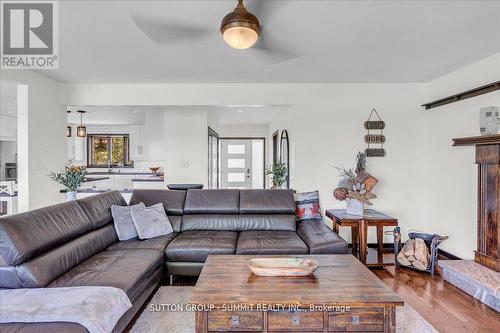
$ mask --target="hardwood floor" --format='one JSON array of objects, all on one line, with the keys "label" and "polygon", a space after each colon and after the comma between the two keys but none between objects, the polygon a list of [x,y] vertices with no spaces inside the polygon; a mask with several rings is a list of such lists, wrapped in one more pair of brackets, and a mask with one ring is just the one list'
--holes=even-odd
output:
[{"label": "hardwood floor", "polygon": [[442,279],[439,270],[433,279],[430,274],[423,273],[413,270],[404,268],[386,267],[387,268],[371,271],[376,275],[396,292],[407,303],[412,307],[437,330],[442,333],[450,332],[455,333],[463,332],[472,333],[476,332],[485,333],[500,332],[500,314]]},{"label": "hardwood floor", "polygon": [[[472,333],[500,333],[500,314],[442,279],[439,270],[433,279],[430,274],[418,272],[410,269],[391,267],[371,271],[376,275],[396,292],[406,302],[441,333],[459,333],[463,332]],[[174,285],[192,286],[196,284],[196,277],[176,277]]]}]

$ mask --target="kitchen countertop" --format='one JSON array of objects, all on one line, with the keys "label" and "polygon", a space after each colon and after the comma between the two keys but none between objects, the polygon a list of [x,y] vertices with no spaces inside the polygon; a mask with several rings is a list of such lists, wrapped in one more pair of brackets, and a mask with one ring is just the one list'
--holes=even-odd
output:
[{"label": "kitchen countertop", "polygon": [[111,178],[103,176],[101,177],[86,177],[84,182],[90,182],[94,181],[107,180]]},{"label": "kitchen countertop", "polygon": [[153,176],[149,175],[151,176],[146,176],[138,178],[134,178],[133,177],[132,182],[164,182],[164,177],[162,176]]},{"label": "kitchen countertop", "polygon": [[18,192],[16,190],[13,195],[7,194],[9,193],[3,193],[5,192],[0,193],[0,197],[8,197],[6,198],[16,197],[18,196]]},{"label": "kitchen countertop", "polygon": [[97,171],[93,172],[87,172],[87,175],[101,175],[105,176],[120,175],[152,175],[152,173],[143,171],[144,172],[136,172],[132,171],[120,172],[112,171],[114,172],[100,171]]},{"label": "kitchen countertop", "polygon": [[[80,193],[102,193],[106,192],[113,191],[112,189],[79,189],[75,192]],[[133,189],[119,189],[121,190],[117,190],[121,193],[132,193],[133,191]],[[60,193],[65,193],[68,191],[65,189],[61,190],[60,189]]]}]

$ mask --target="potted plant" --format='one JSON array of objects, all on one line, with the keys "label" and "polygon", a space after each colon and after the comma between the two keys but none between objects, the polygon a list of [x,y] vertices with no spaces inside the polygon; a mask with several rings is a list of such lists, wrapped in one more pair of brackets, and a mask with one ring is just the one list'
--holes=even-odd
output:
[{"label": "potted plant", "polygon": [[76,200],[77,189],[79,188],[81,184],[85,181],[87,173],[85,167],[75,166],[69,161],[65,166],[65,170],[61,173],[57,173],[51,172],[50,176],[53,180],[62,185],[66,188],[67,192],[67,201]]},{"label": "potted plant", "polygon": [[286,164],[279,162],[278,162],[267,168],[266,167],[265,175],[267,176],[271,176],[272,182],[272,189],[281,188],[282,188],[286,181],[287,175],[287,168]]},{"label": "potted plant", "polygon": [[378,182],[378,180],[366,172],[366,155],[360,152],[356,158],[356,167],[355,171],[341,167],[337,167],[340,173],[341,180],[340,181],[337,188],[334,190],[333,195],[337,200],[346,201],[347,214],[363,216],[364,212],[364,204],[371,205],[373,204],[369,201],[377,197],[371,191]]}]

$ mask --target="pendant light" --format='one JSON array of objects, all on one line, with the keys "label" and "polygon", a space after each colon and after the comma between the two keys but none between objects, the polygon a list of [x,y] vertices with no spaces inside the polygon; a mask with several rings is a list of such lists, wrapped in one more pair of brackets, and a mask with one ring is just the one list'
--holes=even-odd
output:
[{"label": "pendant light", "polygon": [[246,49],[252,47],[258,40],[260,33],[260,24],[256,16],[249,12],[245,7],[242,0],[238,0],[237,7],[223,18],[220,29],[224,40],[230,47],[237,49]]},{"label": "pendant light", "polygon": [[87,112],[83,110],[79,110],[76,112],[80,113],[80,126],[77,127],[77,136],[80,137],[86,137],[86,128],[83,124],[82,118],[84,113],[86,113]]},{"label": "pendant light", "polygon": [[[66,135],[68,137],[72,137],[72,128],[71,126],[67,126],[67,130]],[[67,114],[69,114],[72,112],[69,110],[68,109]]]}]

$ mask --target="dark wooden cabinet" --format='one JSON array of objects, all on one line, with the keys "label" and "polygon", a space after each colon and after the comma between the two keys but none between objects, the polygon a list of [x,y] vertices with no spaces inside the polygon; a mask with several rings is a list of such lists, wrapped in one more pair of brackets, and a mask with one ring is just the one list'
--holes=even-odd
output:
[{"label": "dark wooden cabinet", "polygon": [[500,195],[499,191],[500,185],[500,134],[492,135],[454,139],[453,146],[476,146],[475,162],[478,166],[478,201],[477,224],[477,249],[475,252],[475,261],[480,264],[496,271],[500,271]]}]

